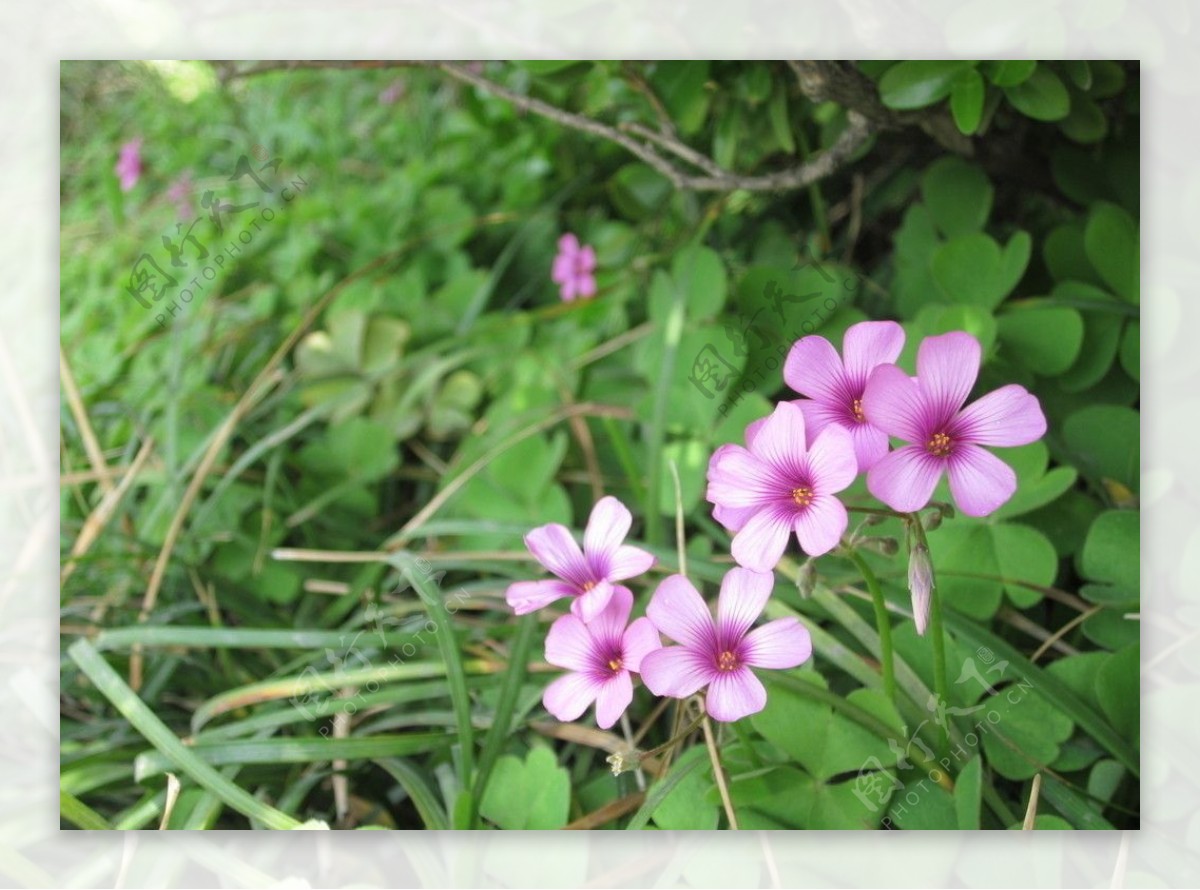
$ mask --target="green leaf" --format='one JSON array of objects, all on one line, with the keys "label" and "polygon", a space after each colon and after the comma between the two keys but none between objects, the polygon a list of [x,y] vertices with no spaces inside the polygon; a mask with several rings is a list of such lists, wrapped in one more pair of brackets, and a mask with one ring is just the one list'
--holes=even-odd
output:
[{"label": "green leaf", "polygon": [[657,827],[664,830],[712,830],[718,827],[720,816],[720,808],[709,801],[707,795],[713,784],[711,770],[706,768],[709,762],[708,752],[705,746],[697,745],[684,752],[676,763],[681,764],[686,760],[701,760],[696,769],[688,771],[661,801],[652,814],[652,820]]},{"label": "green leaf", "polygon": [[982,120],[986,87],[982,77],[974,68],[959,73],[953,84],[950,96],[950,108],[955,123],[961,133],[968,136],[975,133]]},{"label": "green leaf", "polygon": [[640,220],[657,215],[670,199],[674,187],[668,180],[647,165],[640,163],[630,163],[620,168],[609,181],[608,190],[614,205],[629,219]]},{"label": "green leaf", "polygon": [[787,154],[791,155],[795,154],[796,146],[791,129],[786,90],[777,85],[768,104],[768,117],[773,134],[780,149]]},{"label": "green leaf", "polygon": [[642,805],[634,815],[626,826],[626,830],[640,830],[644,828],[663,800],[685,779],[705,762],[703,758],[693,757],[691,758],[681,758],[671,765],[671,769],[650,788]]},{"label": "green leaf", "polygon": [[1038,66],[1037,62],[1033,60],[998,60],[985,63],[984,70],[992,84],[998,87],[1010,87],[1019,85],[1030,78]]},{"label": "green leaf", "polygon": [[[754,728],[820,782],[840,773],[859,770],[873,757],[887,764],[896,761],[885,742],[861,726],[834,712],[830,706],[803,697],[785,688],[773,687],[766,708],[750,718]],[[821,675],[803,671],[798,678],[824,689],[827,685]],[[797,732],[797,727],[821,727],[820,731]]]},{"label": "green leaf", "polygon": [[975,63],[967,61],[914,60],[901,62],[888,69],[879,82],[880,98],[884,105],[892,109],[903,110],[923,108],[945,98],[950,94],[954,81],[964,69],[968,69]]},{"label": "green leaf", "polygon": [[1136,493],[1139,489],[1140,475],[1140,416],[1138,412],[1124,406],[1110,405],[1089,405],[1070,415],[1063,425],[1063,437],[1068,448],[1075,456],[1076,464],[1082,473],[1101,485],[1105,479],[1118,482]]},{"label": "green leaf", "polygon": [[1085,249],[1090,262],[1104,280],[1118,296],[1135,305],[1140,302],[1139,278],[1140,272],[1138,228],[1134,220],[1127,212],[1116,205],[1106,202],[1099,202],[1093,206],[1089,216],[1084,236]]},{"label": "green leaf", "polygon": [[1053,306],[1032,302],[1010,309],[998,317],[999,339],[1017,363],[1042,376],[1055,376],[1068,370],[1079,356],[1084,336],[1084,322],[1079,312],[1072,308]]},{"label": "green leaf", "polygon": [[[1041,532],[1028,526],[1014,523],[1002,523],[991,526],[993,550],[1000,575],[1005,578],[1027,582],[1034,585],[1047,586],[1054,582],[1058,569],[1058,557],[1054,547]],[[1005,592],[1018,608],[1028,608],[1041,600],[1042,595],[1030,587],[1009,582],[1005,587]]]},{"label": "green leaf", "polygon": [[1088,90],[1092,84],[1092,75],[1089,63],[1085,60],[1063,60],[1060,64],[1072,82],[1081,90]]},{"label": "green leaf", "polygon": [[1030,257],[1031,241],[1029,234],[1022,231],[1014,234],[1002,251],[998,243],[989,236],[981,232],[959,236],[945,243],[934,252],[932,260],[933,277],[940,289],[951,301],[975,304],[989,310],[999,305],[1017,285],[1024,273]]},{"label": "green leaf", "polygon": [[1066,88],[1060,79],[1048,66],[1040,64],[1028,79],[1015,86],[1005,88],[1005,94],[1009,102],[1019,111],[1029,117],[1042,121],[1057,121],[1067,116],[1071,108],[1071,98]]},{"label": "green leaf", "polygon": [[695,134],[705,122],[711,100],[711,94],[706,87],[709,75],[710,62],[705,61],[662,61],[656,63],[650,82],[683,135]]},{"label": "green leaf", "polygon": [[1115,585],[1135,599],[1140,591],[1140,512],[1133,510],[1109,510],[1097,516],[1090,528],[1080,558],[1080,567],[1084,576],[1091,580]]},{"label": "green leaf", "polygon": [[[955,156],[948,156],[932,164],[924,173],[921,183],[922,196],[937,226],[946,237],[951,238],[980,231],[987,221],[993,202],[994,190],[988,178],[978,167]],[[968,73],[978,76],[973,70]]]},{"label": "green leaf", "polygon": [[502,828],[509,830],[531,830],[560,829],[567,823],[570,797],[570,779],[567,771],[558,765],[554,754],[548,747],[537,747],[530,751],[524,761],[513,755],[503,756],[497,761],[479,806],[480,814]]},{"label": "green leaf", "polygon": [[1088,97],[1077,93],[1071,98],[1071,110],[1068,116],[1061,121],[1059,125],[1064,134],[1074,141],[1084,144],[1092,144],[1100,141],[1108,134],[1108,121],[1100,107]]},{"label": "green leaf", "polygon": [[954,798],[957,826],[958,830],[978,830],[980,826],[981,794],[982,786],[982,759],[977,756],[970,759],[960,772],[955,781]]},{"label": "green leaf", "polygon": [[990,767],[1006,778],[1018,780],[1031,778],[1035,773],[1042,771],[1058,757],[1060,745],[1069,738],[1073,729],[1072,721],[1052,705],[1029,683],[1015,683],[1005,687],[996,695],[987,700],[990,731],[981,737]]},{"label": "green leaf", "polygon": [[1055,500],[1074,485],[1078,473],[1073,467],[1065,466],[1056,467],[1047,471],[1048,461],[1048,449],[1044,442],[1038,441],[1024,446],[1004,449],[999,455],[1017,474],[1018,485],[1013,497],[992,514],[992,519],[1009,519],[1039,508]]},{"label": "green leaf", "polygon": [[542,76],[553,74],[584,63],[578,60],[526,60],[514,62],[517,66],[526,70],[535,75]]},{"label": "green leaf", "polygon": [[938,235],[932,214],[925,204],[917,203],[910,206],[905,213],[900,226],[893,236],[895,274],[894,287],[897,308],[902,317],[909,318],[915,316],[920,308],[932,301],[939,301],[939,294],[932,274],[932,258],[941,241]]},{"label": "green leaf", "polygon": [[893,824],[903,830],[947,830],[956,828],[958,821],[954,797],[942,787],[931,782],[925,777],[911,778],[905,786],[897,790],[893,799],[893,805],[888,815]]},{"label": "green leaf", "polygon": [[1121,340],[1119,354],[1121,365],[1133,380],[1140,381],[1140,323],[1135,321],[1126,326]]},{"label": "green leaf", "polygon": [[1141,672],[1139,644],[1135,643],[1118,651],[1101,667],[1096,676],[1096,694],[1102,709],[1114,727],[1135,745],[1138,743],[1141,699],[1140,682]]}]

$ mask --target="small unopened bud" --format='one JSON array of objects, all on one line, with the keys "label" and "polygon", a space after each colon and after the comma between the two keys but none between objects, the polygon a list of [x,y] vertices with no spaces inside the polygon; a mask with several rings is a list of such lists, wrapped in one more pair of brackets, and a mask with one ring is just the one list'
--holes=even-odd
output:
[{"label": "small unopened bud", "polygon": [[929,615],[931,594],[933,585],[933,571],[927,547],[922,544],[917,544],[909,550],[908,580],[915,626],[919,635],[924,635]]},{"label": "small unopened bud", "polygon": [[941,525],[943,517],[943,512],[939,509],[930,512],[922,517],[922,525],[926,531],[931,531],[935,530]]},{"label": "small unopened bud", "polygon": [[858,546],[868,549],[885,556],[892,556],[898,553],[899,547],[899,543],[895,537],[885,536],[879,537],[869,537],[863,538],[858,541]]},{"label": "small unopened bud", "polygon": [[881,524],[884,520],[888,518],[886,515],[879,513],[871,513],[866,515],[866,516],[862,522],[862,526],[867,527]]},{"label": "small unopened bud", "polygon": [[613,776],[618,776],[624,772],[628,772],[637,769],[640,763],[640,756],[637,752],[631,751],[613,753],[605,760],[610,764]]},{"label": "small unopened bud", "polygon": [[816,584],[816,574],[815,565],[812,559],[808,559],[801,566],[797,578],[797,585],[800,596],[806,599],[812,597]]}]

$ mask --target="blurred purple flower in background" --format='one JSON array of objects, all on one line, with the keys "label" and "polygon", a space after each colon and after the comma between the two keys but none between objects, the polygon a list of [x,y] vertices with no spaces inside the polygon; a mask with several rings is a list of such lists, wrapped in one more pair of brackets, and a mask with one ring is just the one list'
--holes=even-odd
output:
[{"label": "blurred purple flower in background", "polygon": [[191,177],[190,171],[184,171],[169,187],[166,193],[167,200],[175,205],[179,219],[186,222],[195,216],[192,195],[194,186]]},{"label": "blurred purple flower in background", "polygon": [[378,101],[380,105],[389,106],[394,104],[404,96],[406,89],[406,84],[403,79],[398,79],[378,93]]},{"label": "blurred purple flower in background", "polygon": [[119,176],[121,191],[128,192],[138,183],[142,171],[141,148],[143,140],[140,136],[127,142],[121,147],[118,160],[113,170]]},{"label": "blurred purple flower in background", "polygon": [[561,298],[565,301],[572,301],[577,297],[592,297],[596,292],[596,284],[594,274],[596,259],[594,249],[590,246],[581,246],[575,234],[566,233],[558,241],[559,251],[553,262],[552,280],[560,285]]}]

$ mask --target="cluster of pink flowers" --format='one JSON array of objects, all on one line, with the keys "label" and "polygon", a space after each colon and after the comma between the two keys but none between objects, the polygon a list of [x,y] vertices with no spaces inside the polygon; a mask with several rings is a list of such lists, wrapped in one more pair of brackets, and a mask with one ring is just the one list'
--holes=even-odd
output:
[{"label": "cluster of pink flowers", "polygon": [[[633,521],[629,510],[613,496],[600,499],[591,512],[581,549],[567,528],[554,523],[533,530],[524,538],[531,553],[556,578],[512,583],[505,599],[518,615],[533,612],[559,599],[570,598],[570,612],[554,621],[546,639],[546,661],[569,672],[549,684],[542,702],[560,721],[576,720],[594,702],[599,727],[612,727],[632,701],[634,674],[655,695],[684,698],[705,690],[705,711],[716,720],[733,721],[764,709],[767,691],[751,669],[787,669],[803,664],[812,654],[811,636],[796,618],[781,618],[752,629],[772,593],[775,570],[794,533],[803,552],[814,558],[839,547],[848,524],[848,512],[839,495],[864,472],[869,492],[897,513],[913,513],[927,506],[943,473],[957,507],[968,516],[987,516],[1010,498],[1017,487],[1014,471],[983,447],[1029,444],[1044,435],[1047,424],[1037,399],[1020,385],[1003,386],[966,406],[981,364],[981,345],[971,334],[956,332],[925,338],[918,348],[915,379],[894,364],[905,344],[904,330],[892,321],[856,323],[845,334],[842,356],[823,336],[808,336],[794,344],[785,362],[784,381],[804,398],[779,403],[770,415],[747,426],[744,445],[721,445],[709,460],[707,493],[715,519],[734,534],[730,551],[738,566],[723,576],[715,615],[685,575],[671,575],[657,586],[642,617],[630,622],[635,597],[622,583],[648,571],[656,561],[651,553],[624,543]],[[916,629],[924,633],[932,578],[927,551],[909,555]],[[573,236],[565,236],[559,247],[579,249]],[[892,449],[892,437],[906,443]]]},{"label": "cluster of pink flowers", "polygon": [[[561,598],[571,598],[570,611],[552,624],[545,643],[546,661],[569,672],[548,685],[542,703],[559,721],[577,720],[594,701],[598,726],[607,729],[617,721],[632,701],[634,673],[654,695],[685,698],[707,687],[706,709],[715,720],[734,721],[764,708],[767,692],[750,668],[787,668],[799,665],[812,654],[808,631],[794,618],[781,618],[751,630],[769,598],[774,582],[774,575],[736,567],[723,578],[715,620],[701,595],[683,575],[671,575],[657,587],[643,617],[630,622],[634,594],[618,583],[644,573],[654,565],[654,555],[624,542],[633,521],[629,509],[611,495],[595,504],[586,527],[582,550],[566,527],[553,523],[533,530],[524,538],[531,553],[556,579],[516,582],[509,587],[505,598],[517,614],[527,614]],[[660,634],[678,644],[664,646]]]},{"label": "cluster of pink flowers", "polygon": [[[823,555],[838,546],[849,522],[846,509],[837,495],[864,472],[869,492],[893,510],[909,514],[927,506],[942,475],[947,474],[954,503],[967,516],[986,516],[1006,502],[1016,490],[1016,476],[1009,466],[981,446],[1018,446],[1044,436],[1047,424],[1037,399],[1021,386],[1008,384],[963,407],[979,373],[981,344],[967,332],[952,332],[923,339],[918,349],[915,379],[894,364],[904,345],[904,330],[892,321],[854,324],[845,334],[842,357],[823,336],[806,336],[791,347],[783,373],[788,386],[807,398],[778,404],[770,417],[752,423],[746,430],[746,446],[728,445],[717,449],[709,464],[707,499],[714,504],[714,518],[734,534],[731,553],[738,564],[763,573],[775,569],[793,533],[808,556]],[[923,631],[929,590],[913,591],[917,627]],[[889,436],[902,440],[905,445],[890,451]]]},{"label": "cluster of pink flowers", "polygon": [[551,275],[552,280],[560,286],[560,295],[562,300],[570,302],[578,298],[590,298],[596,294],[596,284],[594,273],[596,266],[596,257],[594,249],[589,245],[581,245],[575,234],[567,233],[558,239],[558,252],[554,260]]}]

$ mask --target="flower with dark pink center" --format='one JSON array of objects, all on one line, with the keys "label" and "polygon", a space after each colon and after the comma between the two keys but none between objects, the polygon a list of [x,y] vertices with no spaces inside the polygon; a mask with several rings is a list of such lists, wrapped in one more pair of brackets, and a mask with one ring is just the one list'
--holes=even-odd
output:
[{"label": "flower with dark pink center", "polygon": [[659,634],[648,618],[640,618],[627,625],[633,602],[632,592],[622,586],[615,586],[609,603],[588,624],[572,613],[562,616],[552,624],[546,640],[545,651],[547,663],[567,669],[568,673],[549,684],[544,693],[543,704],[556,719],[566,722],[576,720],[595,701],[597,725],[604,730],[611,727],[632,701],[633,689],[631,674],[639,671],[645,655],[662,647]]},{"label": "flower with dark pink center", "polygon": [[762,710],[766,705],[767,691],[751,669],[784,669],[799,666],[812,655],[810,633],[793,617],[781,618],[751,630],[770,597],[774,582],[774,575],[736,567],[723,576],[715,620],[696,588],[682,575],[671,575],[660,584],[647,609],[647,617],[661,633],[680,644],[653,651],[643,657],[640,669],[642,680],[653,694],[683,699],[706,687],[705,710],[715,721],[731,722]]},{"label": "flower with dark pink center", "polygon": [[826,338],[814,335],[804,337],[793,345],[785,362],[783,376],[789,387],[807,398],[793,402],[803,410],[810,437],[831,423],[840,426],[851,434],[859,471],[864,472],[888,451],[888,436],[871,422],[864,409],[863,394],[871,373],[878,365],[894,363],[905,345],[904,329],[893,321],[864,321],[850,327],[845,331],[842,357]]},{"label": "flower with dark pink center", "polygon": [[1036,441],[1046,433],[1046,421],[1037,398],[1017,384],[1002,386],[964,407],[980,369],[981,347],[977,339],[962,331],[925,338],[918,350],[916,379],[894,365],[882,365],[872,373],[864,395],[864,407],[874,426],[908,443],[886,455],[871,467],[867,479],[869,492],[896,511],[913,512],[927,505],[943,473],[947,474],[951,493],[958,508],[971,517],[987,516],[1006,502],[1015,491],[1017,482],[1013,469],[981,446],[1020,446]]},{"label": "flower with dark pink center", "polygon": [[616,497],[606,496],[594,505],[585,531],[582,551],[569,530],[561,524],[553,523],[534,529],[525,536],[526,546],[538,562],[557,577],[551,580],[520,582],[509,585],[505,599],[518,615],[535,611],[561,598],[572,598],[571,611],[587,622],[596,617],[607,605],[613,594],[613,583],[641,575],[655,564],[655,557],[647,551],[623,543],[632,525],[632,514]]}]

